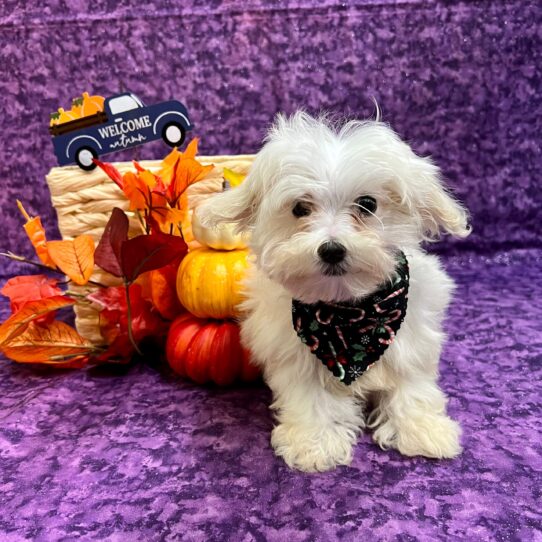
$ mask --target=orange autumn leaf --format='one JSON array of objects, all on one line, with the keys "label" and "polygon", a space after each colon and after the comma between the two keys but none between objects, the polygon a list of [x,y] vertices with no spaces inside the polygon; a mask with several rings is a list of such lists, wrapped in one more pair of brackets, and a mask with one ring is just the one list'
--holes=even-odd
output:
[{"label": "orange autumn leaf", "polygon": [[5,321],[0,327],[0,348],[15,337],[23,332],[30,323],[47,314],[58,309],[75,304],[75,300],[65,296],[54,296],[39,300],[27,302],[20,310]]},{"label": "orange autumn leaf", "polygon": [[171,224],[176,225],[182,223],[185,217],[186,213],[187,212],[183,209],[171,208],[173,209],[168,209],[168,211],[166,217],[166,221]]},{"label": "orange autumn leaf", "polygon": [[138,175],[143,182],[149,189],[153,190],[159,183],[160,178],[148,170],[143,169],[138,172]]},{"label": "orange autumn leaf", "polygon": [[172,176],[174,167],[177,161],[182,157],[182,153],[175,148],[162,160],[160,171],[158,171],[158,175],[163,179],[167,186],[171,181]]},{"label": "orange autumn leaf", "polygon": [[162,161],[161,167],[158,175],[167,181],[169,181],[173,170],[173,167],[177,161],[183,154],[175,147],[171,151]]},{"label": "orange autumn leaf", "polygon": [[33,246],[38,257],[43,264],[49,267],[55,268],[54,263],[50,257],[47,247],[47,241],[44,227],[39,216],[32,217],[28,214],[19,200],[17,200],[17,206],[27,221],[23,226],[27,235]]},{"label": "orange autumn leaf", "polygon": [[81,235],[72,240],[54,241],[48,243],[48,247],[49,253],[56,266],[74,282],[79,285],[85,285],[89,280],[94,268],[94,253],[95,247],[93,239],[88,235]]},{"label": "orange autumn leaf", "polygon": [[47,363],[52,364],[66,362],[68,357],[79,357],[83,354],[90,354],[93,350],[93,346],[72,327],[60,321],[55,321],[45,326],[31,322],[24,331],[2,346],[2,351],[5,356],[15,361],[26,363]]},{"label": "orange autumn leaf", "polygon": [[150,171],[143,168],[136,162],[134,162],[137,172],[128,172],[123,175],[121,185],[119,185],[130,203],[129,209],[133,211],[138,210],[144,210],[151,207],[164,206],[167,204],[165,196],[165,187],[160,177]]},{"label": "orange autumn leaf", "polygon": [[184,152],[181,152],[175,148],[162,160],[161,167],[158,174],[164,181],[167,186],[173,181],[173,176],[175,167],[179,160],[188,159],[192,159],[194,160],[197,154],[199,141],[198,138],[194,138],[187,146]]},{"label": "orange autumn leaf", "polygon": [[184,158],[193,158],[197,155],[198,149],[199,139],[197,138],[193,138],[187,146],[184,152],[182,153]]},{"label": "orange autumn leaf", "polygon": [[132,172],[126,172],[123,177],[123,191],[130,203],[129,209],[133,211],[147,208],[148,204],[148,188],[144,181],[139,174],[135,174]]},{"label": "orange autumn leaf", "polygon": [[148,232],[149,226],[149,220],[154,220],[159,224],[161,232],[172,233],[183,236],[183,231],[190,229],[188,210],[188,199],[186,191],[189,186],[205,178],[214,167],[212,164],[205,166],[195,159],[198,148],[198,139],[193,139],[187,147],[184,153],[175,148],[163,159],[158,174],[146,169],[134,160],[135,171],[126,173],[122,175],[114,166],[96,161],[97,165],[120,187],[129,201],[130,210],[144,212],[144,220]]},{"label": "orange autumn leaf", "polygon": [[178,202],[181,197],[189,186],[203,179],[214,167],[212,164],[205,166],[193,158],[182,158],[176,163],[171,183],[168,187],[168,198],[171,204]]},{"label": "orange autumn leaf", "polygon": [[[113,165],[96,160],[95,162],[122,191],[130,203],[130,210],[141,210],[146,209],[149,205],[149,199],[151,190],[156,184],[156,180],[153,174],[145,169],[134,161],[136,172],[127,172],[123,174]],[[148,174],[142,176],[143,171]]]},{"label": "orange autumn leaf", "polygon": [[174,231],[176,231],[177,226],[183,223],[187,212],[183,210],[175,208],[162,208],[158,209],[153,209],[152,217],[157,220],[157,221],[161,227],[161,231],[164,231],[165,233],[169,233],[169,228],[171,224],[174,228]]},{"label": "orange autumn leaf", "polygon": [[[160,169],[157,174],[163,179],[166,185],[168,185],[171,183],[175,166],[179,160],[183,158],[184,154],[176,148],[173,148],[171,152],[162,160]],[[197,138],[192,140],[187,149],[191,146],[195,141],[195,147],[197,152]]]}]

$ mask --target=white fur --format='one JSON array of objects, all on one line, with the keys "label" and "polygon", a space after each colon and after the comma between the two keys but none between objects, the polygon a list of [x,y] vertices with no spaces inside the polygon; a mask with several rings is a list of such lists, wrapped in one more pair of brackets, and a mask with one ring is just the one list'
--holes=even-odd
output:
[{"label": "white fur", "polygon": [[[251,247],[255,263],[246,281],[247,299],[243,306],[246,316],[242,322],[242,338],[263,370],[266,381],[273,392],[277,424],[272,433],[273,449],[292,467],[307,471],[321,471],[350,462],[356,437],[366,424],[374,430],[373,439],[383,448],[392,447],[409,456],[420,455],[437,458],[453,457],[460,453],[460,426],[446,415],[446,397],[437,384],[439,355],[444,337],[440,325],[454,286],[435,256],[426,255],[419,247],[421,240],[437,238],[441,230],[460,237],[468,235],[466,211],[442,188],[437,167],[428,159],[419,157],[387,126],[380,122],[350,122],[338,129],[324,119],[315,120],[302,112],[288,118],[279,116],[242,186],[209,199],[197,212],[205,224],[236,223],[240,231],[251,231]],[[339,382],[303,344],[293,329],[291,318],[292,296],[307,303],[318,301],[344,301],[369,295],[393,273],[397,248],[404,251],[409,261],[411,282],[406,316],[396,338],[379,361],[349,387]],[[325,276],[317,251],[319,245],[333,238],[347,248],[346,273],[340,276]],[[360,217],[353,202],[364,195],[373,196],[379,204],[374,214]],[[309,216],[296,218],[291,211],[297,201],[307,202],[312,210]],[[373,408],[365,422],[363,414],[365,406]]]}]

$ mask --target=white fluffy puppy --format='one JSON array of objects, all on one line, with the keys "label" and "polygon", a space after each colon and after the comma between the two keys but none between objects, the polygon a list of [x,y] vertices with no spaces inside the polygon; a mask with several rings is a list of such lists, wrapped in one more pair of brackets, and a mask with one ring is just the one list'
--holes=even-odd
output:
[{"label": "white fluffy puppy", "polygon": [[[373,439],[383,448],[393,447],[405,455],[449,458],[460,454],[460,426],[446,414],[446,397],[438,385],[438,363],[444,337],[441,322],[454,286],[435,256],[424,253],[419,242],[437,237],[442,230],[460,238],[469,234],[466,211],[442,188],[437,167],[428,159],[417,156],[389,127],[380,121],[349,122],[339,129],[329,122],[300,112],[288,118],[279,115],[242,186],[210,198],[197,212],[206,225],[236,223],[239,231],[250,231],[254,265],[246,282],[246,316],[242,322],[242,339],[260,366],[273,393],[277,424],[272,433],[272,446],[289,466],[306,471],[320,471],[350,463],[357,436],[366,425],[374,430]],[[365,421],[364,407],[373,407]]]}]

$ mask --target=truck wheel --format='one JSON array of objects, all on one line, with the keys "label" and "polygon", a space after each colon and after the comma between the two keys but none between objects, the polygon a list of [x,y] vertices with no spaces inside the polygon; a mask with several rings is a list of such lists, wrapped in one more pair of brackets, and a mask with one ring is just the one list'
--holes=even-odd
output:
[{"label": "truck wheel", "polygon": [[96,168],[96,165],[93,161],[93,159],[98,158],[98,154],[92,147],[85,146],[78,149],[75,156],[75,161],[78,166],[82,169],[86,171],[90,171]]},{"label": "truck wheel", "polygon": [[176,122],[168,122],[162,130],[162,138],[166,144],[172,147],[179,147],[184,141],[186,133],[182,125]]}]

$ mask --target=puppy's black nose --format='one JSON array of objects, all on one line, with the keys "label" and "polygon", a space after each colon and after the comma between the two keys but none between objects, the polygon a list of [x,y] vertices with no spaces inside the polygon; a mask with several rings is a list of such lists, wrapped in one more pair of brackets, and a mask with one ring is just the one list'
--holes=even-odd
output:
[{"label": "puppy's black nose", "polygon": [[343,261],[346,255],[346,248],[340,243],[336,241],[327,241],[321,245],[318,249],[318,255],[323,262],[330,264],[337,264]]}]

